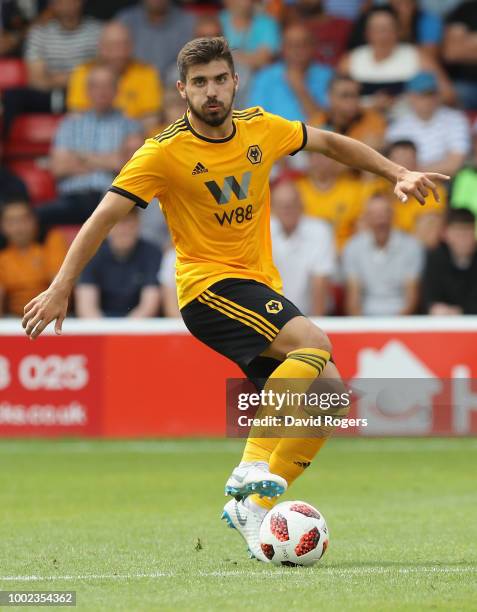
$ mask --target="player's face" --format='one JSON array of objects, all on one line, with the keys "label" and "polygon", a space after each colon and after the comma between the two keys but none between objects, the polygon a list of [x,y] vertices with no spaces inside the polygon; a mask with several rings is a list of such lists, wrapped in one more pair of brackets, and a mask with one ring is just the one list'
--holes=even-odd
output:
[{"label": "player's face", "polygon": [[212,127],[219,127],[230,115],[238,83],[238,76],[232,74],[229,66],[225,60],[215,60],[207,64],[201,64],[189,67],[185,83],[178,81],[178,88],[181,95],[186,101],[192,114],[201,121]]}]

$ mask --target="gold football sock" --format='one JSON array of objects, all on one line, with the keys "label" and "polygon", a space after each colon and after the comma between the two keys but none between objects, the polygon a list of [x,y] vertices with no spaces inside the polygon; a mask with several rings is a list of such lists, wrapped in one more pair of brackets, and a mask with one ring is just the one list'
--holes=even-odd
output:
[{"label": "gold football sock", "polygon": [[[270,471],[285,478],[289,486],[302,474],[323,446],[331,433],[330,430],[325,437],[317,438],[282,438],[270,457],[269,464]],[[259,495],[251,495],[250,500],[264,508],[271,509],[280,499],[276,497],[271,499],[266,497],[260,498]]]},{"label": "gold football sock", "polygon": [[[322,349],[308,348],[302,348],[288,353],[286,358],[271,374],[264,387],[264,391],[270,390],[274,393],[283,393],[287,391],[297,393],[306,393],[313,382],[322,372],[330,358],[330,353]],[[280,437],[262,437],[255,435],[261,428],[252,428],[243,453],[242,462],[261,461],[269,463],[271,455],[280,441]],[[256,417],[265,415],[268,407],[261,406],[257,412]]]}]

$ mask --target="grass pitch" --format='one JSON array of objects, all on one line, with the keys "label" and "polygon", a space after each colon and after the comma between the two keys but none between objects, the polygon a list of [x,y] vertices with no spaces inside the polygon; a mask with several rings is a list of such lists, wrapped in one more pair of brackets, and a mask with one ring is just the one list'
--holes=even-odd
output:
[{"label": "grass pitch", "polygon": [[227,440],[116,442],[57,441],[5,441],[0,443],[0,590],[76,590],[78,610],[178,611],[247,610],[350,610],[357,611],[477,610],[477,439],[332,439],[311,467],[283,499],[303,499],[317,506],[325,515],[331,533],[330,546],[322,562],[312,568],[277,568],[247,559],[244,541],[218,519],[224,503],[223,484],[240,456],[242,442]]}]

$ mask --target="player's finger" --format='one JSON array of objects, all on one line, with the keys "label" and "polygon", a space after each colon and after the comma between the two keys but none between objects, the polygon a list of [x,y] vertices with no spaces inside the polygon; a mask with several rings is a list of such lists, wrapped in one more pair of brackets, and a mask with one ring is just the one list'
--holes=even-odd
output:
[{"label": "player's finger", "polygon": [[452,178],[448,175],[432,172],[428,172],[424,175],[428,178],[434,180],[449,180]]},{"label": "player's finger", "polygon": [[24,314],[26,314],[34,308],[37,304],[36,299],[32,300],[24,306],[24,311],[23,309]]},{"label": "player's finger", "polygon": [[35,328],[39,323],[39,322],[43,320],[43,316],[42,314],[38,312],[34,317],[30,318],[28,322],[25,330],[27,335],[31,337],[32,333]]},{"label": "player's finger", "polygon": [[22,322],[22,327],[26,330],[27,327],[31,320],[37,316],[38,312],[38,307],[36,307],[31,310],[23,317]]},{"label": "player's finger", "polygon": [[408,197],[401,189],[396,187],[394,191],[394,192],[396,196],[400,201],[404,203],[407,202],[408,198]]},{"label": "player's finger", "polygon": [[40,321],[40,322],[34,329],[31,335],[31,339],[33,340],[37,338],[47,326],[50,322],[50,320],[46,319],[44,319]]},{"label": "player's finger", "polygon": [[423,195],[425,199],[429,194],[429,191],[426,186],[422,183],[418,183],[417,186],[417,188],[421,194],[422,195]]},{"label": "player's finger", "polygon": [[440,202],[440,196],[437,187],[435,183],[425,176],[424,178],[424,182],[431,190],[433,194],[436,201],[436,202]]},{"label": "player's finger", "polygon": [[61,335],[62,331],[62,325],[65,318],[65,314],[61,314],[57,319],[56,323],[55,324],[55,332],[57,335]]},{"label": "player's finger", "polygon": [[412,193],[417,200],[418,200],[421,205],[424,205],[425,203],[425,199],[423,195],[422,195],[417,187],[415,187],[412,191]]}]

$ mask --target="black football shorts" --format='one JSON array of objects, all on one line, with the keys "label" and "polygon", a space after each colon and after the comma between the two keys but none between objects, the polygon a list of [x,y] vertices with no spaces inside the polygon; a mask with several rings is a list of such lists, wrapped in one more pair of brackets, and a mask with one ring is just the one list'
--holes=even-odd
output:
[{"label": "black football shorts", "polygon": [[251,380],[266,379],[280,362],[270,358],[260,357],[261,353],[265,350],[288,321],[298,316],[304,316],[291,301],[264,284],[253,280],[237,278],[227,278],[214,284],[180,310],[186,326],[193,335],[206,345],[235,362]]}]

